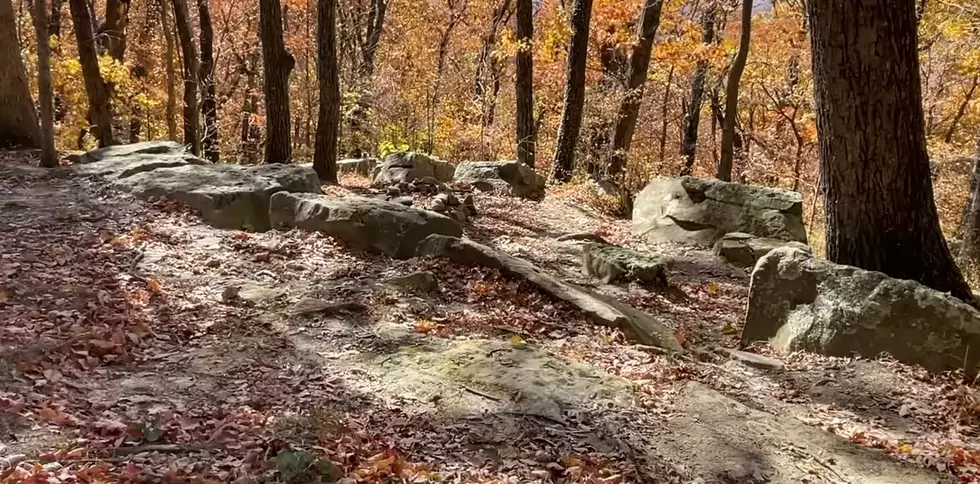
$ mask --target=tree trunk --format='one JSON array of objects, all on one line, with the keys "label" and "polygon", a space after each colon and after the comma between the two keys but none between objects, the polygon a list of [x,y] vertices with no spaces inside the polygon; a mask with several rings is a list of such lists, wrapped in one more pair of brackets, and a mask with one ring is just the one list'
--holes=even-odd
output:
[{"label": "tree trunk", "polygon": [[173,33],[173,28],[171,23],[170,4],[170,0],[159,0],[160,4],[161,22],[165,43],[166,93],[167,91],[166,109],[167,136],[169,140],[177,140],[176,103],[175,54],[175,43]]},{"label": "tree trunk", "polygon": [[369,13],[366,38],[366,41],[362,48],[361,77],[365,80],[370,79],[373,75],[375,65],[374,61],[382,33],[386,17],[386,12],[388,4],[390,0],[371,0],[371,7]]},{"label": "tree trunk", "polygon": [[262,46],[264,77],[264,92],[266,111],[265,163],[288,163],[291,159],[291,123],[289,105],[289,76],[295,64],[294,58],[285,47],[280,0],[260,0],[260,38]]},{"label": "tree trunk", "polygon": [[740,81],[745,68],[750,46],[751,25],[753,0],[742,0],[740,44],[726,85],[725,115],[722,132],[721,158],[717,167],[716,178],[725,181],[731,181],[734,156],[735,128],[737,114],[739,89]]},{"label": "tree trunk", "polygon": [[69,6],[71,12],[85,87],[89,101],[89,111],[91,115],[92,131],[95,135],[101,148],[114,144],[112,128],[112,115],[111,104],[108,89],[100,73],[93,28],[91,13],[85,0],[69,0]]},{"label": "tree trunk", "polygon": [[33,7],[33,17],[37,43],[37,67],[41,137],[41,152],[40,167],[55,167],[59,165],[54,136],[54,97],[52,84],[51,59],[48,12],[45,0],[34,0]]},{"label": "tree trunk", "polygon": [[[685,158],[685,164],[680,176],[691,175],[696,158],[699,126],[703,101],[706,77],[709,63],[705,58],[697,62],[692,80],[690,102],[685,113],[682,146],[682,153]],[[703,30],[702,45],[709,45],[715,42],[715,21],[716,11],[712,7],[703,17],[702,26]]]},{"label": "tree trunk", "polygon": [[52,0],[51,5],[51,13],[49,17],[49,25],[48,27],[49,37],[59,37],[61,34],[61,10],[64,0]]},{"label": "tree trunk", "polygon": [[642,100],[655,37],[659,26],[663,0],[646,0],[643,5],[635,41],[631,52],[627,77],[627,92],[620,105],[613,138],[612,154],[607,172],[612,179],[618,180],[625,168]]},{"label": "tree trunk", "polygon": [[899,279],[912,279],[972,303],[973,297],[949,251],[941,231],[934,199],[925,137],[914,0],[895,0],[888,2],[869,2],[858,0],[811,0],[808,4],[811,33],[812,61],[826,218],[826,255],[830,261],[880,272]]},{"label": "tree trunk", "polygon": [[106,0],[106,10],[105,21],[100,32],[100,36],[107,53],[115,60],[121,63],[124,58],[127,43],[126,30],[128,23],[128,16],[130,5],[130,0]]},{"label": "tree trunk", "polygon": [[588,42],[593,0],[574,0],[571,17],[572,35],[568,50],[566,81],[563,109],[554,158],[554,180],[561,182],[569,182],[572,176],[576,146],[581,128],[584,103]]},{"label": "tree trunk", "polygon": [[256,79],[258,75],[259,54],[253,47],[246,57],[244,64],[246,79],[246,85],[241,117],[240,143],[239,152],[249,164],[256,164],[258,157],[257,141],[258,137],[257,128],[253,123],[258,110],[259,99]]},{"label": "tree trunk", "polygon": [[182,56],[184,88],[183,126],[184,132],[184,144],[190,146],[192,153],[196,156],[201,156],[201,140],[199,135],[200,117],[200,110],[198,106],[198,89],[199,81],[198,77],[200,70],[197,50],[194,40],[193,31],[186,0],[172,0],[175,22],[180,43]]},{"label": "tree trunk", "polygon": [[204,118],[204,128],[203,147],[206,160],[218,162],[220,158],[220,147],[218,111],[216,99],[216,88],[214,76],[215,65],[214,56],[214,35],[209,6],[209,0],[197,0],[200,27],[201,64],[199,77],[203,95],[201,110]]},{"label": "tree trunk", "polygon": [[0,147],[14,146],[34,148],[42,146],[42,138],[30,93],[28,76],[21,56],[16,27],[17,22],[14,8],[11,0],[0,0],[0,66],[4,66],[0,71]]},{"label": "tree trunk", "polygon": [[516,128],[517,144],[517,158],[519,162],[533,168],[535,164],[535,156],[536,134],[534,125],[533,74],[533,51],[532,47],[533,31],[533,0],[517,0],[517,39],[519,44],[516,56],[516,79],[515,86],[516,90],[517,118]]},{"label": "tree trunk", "polygon": [[318,43],[317,64],[317,72],[319,84],[319,107],[313,166],[322,182],[337,183],[337,161],[340,115],[340,96],[339,73],[336,43],[336,0],[318,0],[318,18],[317,39]]},{"label": "tree trunk", "polygon": [[980,136],[978,136],[974,163],[970,178],[969,199],[963,215],[962,226],[962,246],[959,256],[967,271],[975,278],[980,274],[980,240]]}]

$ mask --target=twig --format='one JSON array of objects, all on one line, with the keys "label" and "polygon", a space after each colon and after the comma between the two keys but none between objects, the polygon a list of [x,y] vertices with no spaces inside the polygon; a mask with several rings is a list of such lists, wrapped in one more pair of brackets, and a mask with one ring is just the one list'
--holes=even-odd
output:
[{"label": "twig", "polygon": [[463,389],[469,392],[488,399],[498,402],[502,400],[501,398],[464,385]]},{"label": "twig", "polygon": [[194,452],[210,448],[210,446],[194,445],[164,444],[158,445],[146,445],[127,447],[120,447],[112,450],[113,457],[119,457],[148,452],[173,453],[177,453]]}]

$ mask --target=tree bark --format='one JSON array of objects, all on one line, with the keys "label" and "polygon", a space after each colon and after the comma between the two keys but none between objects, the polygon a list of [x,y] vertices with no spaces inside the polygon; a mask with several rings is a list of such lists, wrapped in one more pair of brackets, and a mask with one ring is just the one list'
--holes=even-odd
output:
[{"label": "tree bark", "polygon": [[294,58],[285,47],[281,5],[279,0],[260,0],[260,38],[262,46],[264,77],[264,91],[266,111],[265,163],[288,163],[291,159],[291,123],[289,105],[289,76],[295,64]]},{"label": "tree bark", "polygon": [[643,5],[635,40],[630,57],[627,78],[627,92],[620,105],[613,137],[612,153],[607,174],[616,181],[620,178],[625,168],[643,96],[655,37],[659,26],[663,1],[659,0],[646,0]]},{"label": "tree bark", "polygon": [[196,156],[201,156],[201,141],[199,133],[200,119],[200,110],[198,106],[198,93],[199,81],[198,77],[200,70],[197,49],[194,40],[192,25],[186,0],[172,0],[175,22],[180,43],[183,68],[184,91],[183,102],[183,114],[184,144],[190,146],[192,153]]},{"label": "tree bark", "polygon": [[810,0],[807,8],[811,25],[812,59],[826,219],[826,255],[830,261],[881,272],[896,278],[914,280],[972,303],[972,294],[951,255],[941,231],[934,199],[925,137],[914,0],[871,2],[856,0]]},{"label": "tree bark", "polygon": [[33,19],[37,43],[37,67],[41,137],[41,150],[40,167],[55,167],[59,165],[54,136],[54,96],[52,84],[50,39],[47,4],[45,0],[34,0],[33,7]]},{"label": "tree bark", "polygon": [[585,93],[585,88],[588,42],[593,0],[575,0],[571,12],[572,35],[568,50],[566,81],[563,109],[554,158],[554,180],[561,182],[570,181],[574,167],[576,146],[581,128]]},{"label": "tree bark", "polygon": [[369,13],[366,37],[366,41],[362,48],[361,77],[365,80],[370,79],[373,75],[375,65],[374,61],[381,37],[386,17],[387,6],[390,0],[371,0],[371,5]]},{"label": "tree bark", "polygon": [[112,114],[111,103],[108,89],[100,73],[91,13],[85,0],[69,0],[69,7],[71,12],[85,87],[89,101],[89,111],[91,115],[92,131],[97,139],[100,147],[105,147],[114,144],[112,128]]},{"label": "tree bark", "polygon": [[200,26],[201,63],[199,78],[203,95],[201,110],[204,118],[204,128],[203,147],[205,158],[213,162],[218,162],[220,158],[220,147],[218,109],[216,99],[214,48],[214,36],[209,5],[209,0],[198,0],[198,18]]},{"label": "tree bark", "polygon": [[536,138],[534,114],[533,85],[533,51],[532,47],[533,35],[533,0],[517,0],[516,10],[517,18],[517,34],[518,48],[516,56],[516,83],[515,81],[517,112],[516,134],[517,140],[517,158],[519,162],[531,167],[535,167],[535,152]]},{"label": "tree bark", "polygon": [[258,157],[257,141],[259,134],[254,123],[258,110],[259,99],[256,79],[258,75],[259,65],[259,51],[253,47],[248,53],[244,61],[244,69],[246,77],[246,86],[241,115],[240,145],[239,152],[249,164],[256,164]]},{"label": "tree bark", "polygon": [[[685,158],[685,164],[680,176],[691,175],[696,159],[699,126],[704,95],[708,66],[708,62],[705,58],[697,62],[692,80],[690,101],[685,112],[682,146],[682,153]],[[715,21],[716,11],[713,7],[703,15],[702,24],[703,34],[702,45],[709,45],[715,42]]]},{"label": "tree bark", "polygon": [[167,135],[168,139],[177,141],[176,100],[175,57],[175,43],[173,33],[173,27],[171,23],[170,4],[170,0],[159,0],[160,4],[161,24],[165,41],[165,48],[166,90],[167,94],[166,105],[166,113]]},{"label": "tree bark", "polygon": [[123,61],[127,44],[126,30],[128,25],[128,16],[130,5],[130,0],[106,0],[106,8],[105,21],[100,32],[103,44],[108,54],[115,60],[121,63]]},{"label": "tree bark", "polygon": [[61,34],[61,10],[64,0],[52,0],[48,27],[49,37],[59,37]]},{"label": "tree bark", "polygon": [[717,167],[716,178],[725,181],[731,181],[734,157],[735,129],[738,105],[739,86],[746,64],[750,46],[751,25],[753,0],[742,0],[740,44],[726,86],[725,114],[722,133],[721,157]]},{"label": "tree bark", "polygon": [[319,84],[319,106],[313,166],[321,181],[329,183],[337,183],[337,164],[341,98],[340,94],[339,75],[336,41],[336,0],[318,0],[317,39],[318,43],[317,64],[317,72]]},{"label": "tree bark", "polygon": [[35,148],[42,146],[42,139],[29,88],[29,82],[17,39],[16,14],[11,0],[0,0],[0,66],[4,66],[0,71],[0,147],[13,146]]}]

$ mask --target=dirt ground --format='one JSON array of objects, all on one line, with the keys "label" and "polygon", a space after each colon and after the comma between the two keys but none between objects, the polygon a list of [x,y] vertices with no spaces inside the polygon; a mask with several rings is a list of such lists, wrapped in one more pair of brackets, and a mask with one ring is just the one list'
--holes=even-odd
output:
[{"label": "dirt ground", "polygon": [[[251,233],[210,229],[187,210],[168,201],[140,202],[62,168],[51,172],[34,168],[31,152],[0,154],[0,479],[1,483],[82,482],[599,482],[757,483],[980,482],[980,442],[974,417],[980,409],[974,390],[955,375],[933,375],[886,359],[833,359],[804,354],[773,355],[764,347],[732,357],[747,297],[749,274],[715,259],[707,250],[644,244],[630,235],[628,222],[605,217],[563,191],[539,203],[481,194],[475,198],[480,215],[465,227],[467,236],[529,260],[549,271],[663,318],[694,356],[673,359],[628,341],[620,332],[594,326],[569,306],[494,271],[433,260],[400,261],[349,250],[328,237],[302,231]],[[611,242],[661,254],[672,259],[671,291],[661,295],[637,285],[606,286],[581,274],[576,243],[557,241],[559,235],[584,232],[599,234]],[[424,271],[439,280],[436,289],[405,290],[384,281]],[[363,180],[347,179],[330,194],[363,190]]]}]

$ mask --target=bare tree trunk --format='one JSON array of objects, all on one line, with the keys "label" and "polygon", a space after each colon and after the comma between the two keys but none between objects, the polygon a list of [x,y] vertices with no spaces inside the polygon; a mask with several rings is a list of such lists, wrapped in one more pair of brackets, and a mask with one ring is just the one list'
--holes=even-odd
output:
[{"label": "bare tree trunk", "polygon": [[[699,126],[708,66],[708,60],[698,60],[692,80],[690,102],[685,113],[682,147],[682,153],[685,157],[685,165],[681,172],[681,176],[691,175],[696,158]],[[715,8],[711,8],[704,15],[702,22],[703,35],[702,40],[702,45],[709,45],[715,42],[715,20],[716,12]]]},{"label": "bare tree trunk", "polygon": [[753,0],[742,0],[740,44],[726,85],[725,116],[722,132],[721,156],[716,173],[716,178],[726,181],[731,181],[734,156],[735,127],[738,107],[739,84],[746,64],[750,46],[751,23]]},{"label": "bare tree trunk", "polygon": [[370,79],[373,75],[375,65],[374,61],[382,33],[386,17],[387,6],[390,0],[371,0],[371,5],[368,20],[366,39],[362,52],[361,75],[362,79]]},{"label": "bare tree trunk", "polygon": [[337,183],[337,165],[340,112],[340,97],[339,72],[336,43],[336,0],[318,0],[318,24],[317,37],[318,43],[317,72],[319,83],[319,107],[316,138],[315,154],[313,162],[314,168],[322,182]]},{"label": "bare tree trunk", "polygon": [[584,103],[588,41],[593,0],[575,0],[571,13],[572,35],[568,50],[566,81],[563,109],[554,158],[554,180],[561,182],[570,181],[574,167],[575,150],[581,128]]},{"label": "bare tree trunk", "polygon": [[39,99],[41,135],[41,152],[40,167],[55,167],[59,165],[58,155],[55,148],[54,129],[54,97],[52,83],[50,42],[47,4],[45,0],[34,0],[33,6],[34,22],[37,44],[37,68]]},{"label": "bare tree trunk", "polygon": [[279,0],[260,0],[260,38],[262,46],[264,74],[264,92],[266,111],[265,163],[287,163],[291,161],[292,150],[291,141],[291,126],[289,96],[289,76],[295,64],[295,60],[285,47],[281,5]]},{"label": "bare tree trunk", "polygon": [[170,19],[170,0],[160,0],[161,22],[165,43],[166,93],[167,91],[166,108],[167,139],[173,140],[177,140],[176,103],[175,54],[175,43],[173,33],[173,28]]},{"label": "bare tree trunk", "polygon": [[807,8],[811,25],[811,40],[815,98],[825,197],[827,259],[837,263],[882,272],[894,278],[914,280],[971,303],[974,298],[950,253],[940,227],[934,199],[925,136],[914,0],[895,0],[888,2],[868,2],[860,0],[809,0]]},{"label": "bare tree trunk", "polygon": [[16,14],[11,0],[0,0],[0,66],[4,66],[0,71],[0,147],[17,146],[34,148],[42,146],[42,138],[30,93],[28,76],[21,56],[16,27]]},{"label": "bare tree trunk", "polygon": [[85,0],[69,0],[70,7],[86,91],[89,99],[89,110],[94,133],[100,147],[106,147],[114,144],[112,125],[112,110],[108,89],[100,73],[93,28],[91,13]]},{"label": "bare tree trunk", "polygon": [[130,5],[130,0],[106,0],[106,10],[105,21],[100,32],[102,38],[102,42],[109,55],[115,60],[121,63],[123,61],[127,44],[126,30],[128,25],[128,16]]},{"label": "bare tree trunk", "polygon": [[61,34],[61,10],[64,0],[52,0],[48,27],[49,37],[59,37]]},{"label": "bare tree trunk", "polygon": [[196,156],[201,156],[201,139],[199,134],[200,118],[200,110],[198,106],[198,91],[199,81],[198,77],[200,70],[197,49],[195,43],[187,4],[187,0],[171,0],[174,12],[176,25],[181,48],[183,68],[184,90],[184,106],[183,110],[184,124],[184,144],[190,146],[192,153]]},{"label": "bare tree trunk", "polygon": [[253,48],[246,56],[244,67],[246,78],[246,85],[241,117],[240,145],[239,151],[251,165],[257,162],[258,156],[257,141],[258,137],[257,128],[254,123],[258,110],[259,100],[257,82],[259,58],[258,51]]},{"label": "bare tree trunk", "polygon": [[206,160],[218,162],[220,158],[220,135],[217,103],[216,98],[216,88],[214,74],[215,67],[214,54],[214,36],[209,5],[209,0],[198,0],[198,18],[200,27],[201,64],[199,78],[203,95],[201,110],[204,118],[204,132],[203,147]]},{"label": "bare tree trunk", "polygon": [[532,47],[533,31],[533,0],[516,0],[518,50],[516,56],[516,80],[515,84],[516,92],[517,116],[516,128],[518,161],[533,168],[535,164],[535,155],[536,135],[534,123],[533,76],[533,51]]},{"label": "bare tree trunk", "polygon": [[613,150],[608,169],[608,175],[614,179],[618,179],[625,169],[643,96],[655,37],[659,26],[663,2],[659,0],[646,0],[643,5],[635,41],[631,52],[627,77],[627,92],[619,107],[613,139]]}]

